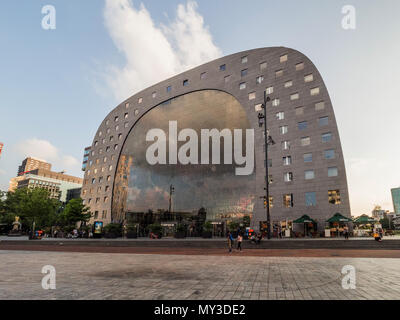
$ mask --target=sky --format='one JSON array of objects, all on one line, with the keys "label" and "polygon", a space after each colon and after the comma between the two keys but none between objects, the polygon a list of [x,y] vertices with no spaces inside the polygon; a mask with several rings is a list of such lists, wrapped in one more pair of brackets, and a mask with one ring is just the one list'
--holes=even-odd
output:
[{"label": "sky", "polygon": [[[51,162],[55,171],[66,170],[67,174],[82,176],[81,165],[84,147],[91,145],[96,130],[106,115],[123,100],[140,90],[183,71],[222,56],[254,48],[274,46],[285,46],[301,51],[313,61],[321,73],[332,99],[342,144],[347,174],[352,215],[368,214],[376,203],[393,212],[390,189],[400,186],[400,163],[399,132],[400,106],[398,100],[400,68],[400,22],[398,15],[400,4],[399,0],[297,0],[217,0],[184,1],[134,0],[45,0],[3,0],[0,5],[0,140],[5,145],[0,160],[0,190],[7,190],[9,179],[16,175],[18,166],[26,156],[33,156]],[[56,11],[56,29],[45,30],[42,26],[42,7],[52,5]],[[342,7],[351,4],[355,9],[356,29],[344,29]]]}]

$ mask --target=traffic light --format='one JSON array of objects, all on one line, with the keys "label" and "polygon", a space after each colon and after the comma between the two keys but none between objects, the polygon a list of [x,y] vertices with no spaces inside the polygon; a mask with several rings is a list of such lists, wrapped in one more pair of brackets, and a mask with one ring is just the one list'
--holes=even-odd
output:
[{"label": "traffic light", "polygon": [[266,196],[264,196],[264,208],[268,207],[267,206],[267,203]]}]

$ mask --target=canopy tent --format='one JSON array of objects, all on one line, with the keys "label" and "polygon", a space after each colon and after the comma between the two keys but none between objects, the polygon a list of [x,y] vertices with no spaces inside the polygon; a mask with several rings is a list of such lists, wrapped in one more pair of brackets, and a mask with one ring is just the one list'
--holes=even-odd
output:
[{"label": "canopy tent", "polygon": [[348,222],[352,222],[352,219],[346,217],[339,213],[335,213],[331,218],[327,220],[327,222],[332,223],[338,222],[338,223],[342,222],[346,223]]},{"label": "canopy tent", "polygon": [[315,223],[313,224],[317,223],[307,215],[303,215],[302,217],[298,218],[298,219],[293,221],[293,223]]},{"label": "canopy tent", "polygon": [[355,223],[360,224],[368,224],[375,223],[375,219],[372,218],[367,215],[363,214],[365,215],[362,215],[354,220]]}]

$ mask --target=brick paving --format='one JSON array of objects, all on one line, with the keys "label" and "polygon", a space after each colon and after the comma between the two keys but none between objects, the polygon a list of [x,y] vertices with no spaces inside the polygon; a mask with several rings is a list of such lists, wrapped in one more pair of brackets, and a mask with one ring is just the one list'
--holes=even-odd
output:
[{"label": "brick paving", "polygon": [[[161,299],[235,299],[239,300],[254,299],[320,299],[324,300],[341,299],[400,299],[400,259],[392,258],[352,258],[332,257],[328,258],[304,257],[271,257],[230,255],[179,255],[63,252],[29,251],[14,251],[0,250],[0,299]],[[53,290],[44,290],[41,286],[42,277],[41,270],[44,265],[53,265],[56,269],[57,288]],[[353,265],[356,270],[356,290],[346,290],[341,287],[342,277],[341,270],[344,265]]]}]

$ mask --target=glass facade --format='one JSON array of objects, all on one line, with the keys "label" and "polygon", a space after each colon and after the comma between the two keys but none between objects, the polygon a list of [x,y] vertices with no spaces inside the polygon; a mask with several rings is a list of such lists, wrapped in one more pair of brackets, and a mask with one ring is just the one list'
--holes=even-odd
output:
[{"label": "glass facade", "polygon": [[395,188],[391,189],[392,198],[393,202],[394,211],[396,214],[400,214],[400,188]]},{"label": "glass facade", "polygon": [[[177,121],[178,131],[186,128],[190,128],[196,131],[199,138],[201,129],[236,129],[246,130],[251,128],[244,109],[234,97],[226,93],[215,90],[204,90],[186,94],[170,100],[169,104],[162,104],[152,109],[144,115],[132,129],[123,145],[116,172],[112,208],[112,220],[116,222],[125,220],[128,215],[138,222],[148,219],[148,223],[177,220],[187,217],[200,216],[204,219],[218,221],[228,221],[252,215],[256,198],[255,191],[255,169],[251,175],[243,176],[235,175],[236,164],[224,164],[222,152],[221,164],[211,164],[212,151],[210,142],[210,164],[160,164],[150,165],[146,159],[146,149],[155,142],[146,142],[146,134],[151,129],[161,129],[166,133],[167,159],[169,159],[168,147],[169,143],[169,121]],[[186,143],[180,140],[177,144],[177,150]],[[242,142],[243,153],[246,153],[245,146],[245,138]],[[220,148],[223,152],[224,142],[222,138]],[[198,152],[199,156],[201,144],[199,140]]]}]

